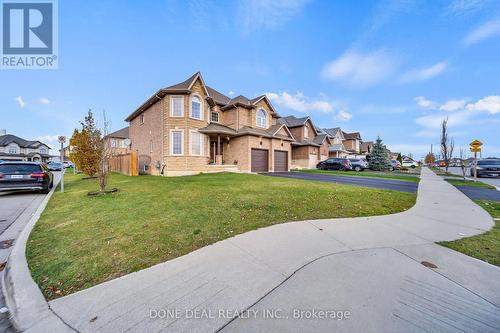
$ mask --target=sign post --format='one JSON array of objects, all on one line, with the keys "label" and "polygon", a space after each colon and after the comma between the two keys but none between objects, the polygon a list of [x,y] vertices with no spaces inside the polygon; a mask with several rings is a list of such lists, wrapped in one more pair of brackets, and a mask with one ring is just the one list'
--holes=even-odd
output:
[{"label": "sign post", "polygon": [[65,171],[64,162],[64,144],[66,140],[66,137],[64,136],[60,136],[58,137],[58,141],[60,144],[60,163],[62,164],[61,179],[61,193],[65,192],[64,191],[64,175]]},{"label": "sign post", "polygon": [[481,150],[482,142],[479,141],[479,140],[475,140],[470,143],[470,151],[474,153],[473,169],[474,181],[475,183],[477,180],[477,153],[482,151]]}]

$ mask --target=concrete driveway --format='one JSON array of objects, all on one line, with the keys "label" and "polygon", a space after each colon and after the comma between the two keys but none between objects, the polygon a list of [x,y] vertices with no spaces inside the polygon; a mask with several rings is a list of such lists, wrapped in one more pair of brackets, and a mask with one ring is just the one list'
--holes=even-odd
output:
[{"label": "concrete driveway", "polygon": [[[405,212],[384,216],[303,221],[276,225],[232,237],[162,264],[106,282],[88,289],[51,301],[50,306],[58,317],[79,332],[317,332],[448,332],[465,331],[498,332],[500,321],[500,268],[436,245],[436,241],[456,239],[483,233],[494,225],[491,216],[451,185],[424,167],[419,187],[416,206]],[[326,311],[331,317],[324,318]]]},{"label": "concrete driveway", "polygon": [[[0,241],[11,240],[15,240],[33,214],[37,209],[44,199],[46,195],[35,192],[27,191],[21,192],[0,192]],[[14,332],[8,319],[8,313],[0,314],[0,332]],[[0,262],[5,263],[10,253],[10,247],[0,248]],[[60,178],[60,172],[54,172],[54,184],[57,184]],[[2,292],[0,294],[0,308],[5,306]],[[0,279],[0,284],[2,283],[2,279]]]},{"label": "concrete driveway", "polygon": [[264,173],[264,175],[269,176],[291,178],[295,179],[312,180],[324,182],[338,183],[352,185],[362,186],[385,189],[407,192],[413,193],[417,191],[418,184],[415,182],[388,179],[350,176],[322,174],[299,172],[277,172],[275,173]]}]

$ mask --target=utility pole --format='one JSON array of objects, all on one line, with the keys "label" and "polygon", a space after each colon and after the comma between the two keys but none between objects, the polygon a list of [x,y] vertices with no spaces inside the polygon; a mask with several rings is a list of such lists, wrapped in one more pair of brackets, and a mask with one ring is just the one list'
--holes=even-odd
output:
[{"label": "utility pole", "polygon": [[61,175],[61,193],[65,192],[64,191],[64,175],[65,171],[64,162],[64,144],[66,140],[66,137],[64,136],[59,136],[58,139],[61,148],[60,149],[60,163],[62,164]]}]

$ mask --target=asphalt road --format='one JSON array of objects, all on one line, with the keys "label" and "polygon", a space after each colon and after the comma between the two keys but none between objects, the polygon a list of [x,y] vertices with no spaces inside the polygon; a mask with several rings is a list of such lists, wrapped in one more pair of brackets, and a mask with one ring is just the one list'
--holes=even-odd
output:
[{"label": "asphalt road", "polygon": [[281,177],[326,182],[337,183],[369,187],[400,191],[414,193],[418,190],[418,183],[414,182],[390,179],[374,178],[350,176],[343,176],[323,174],[317,174],[297,172],[278,172],[276,173],[264,173],[264,175],[277,177]]},{"label": "asphalt road", "polygon": [[[22,223],[27,223],[32,215],[37,209],[42,202],[46,195],[35,192],[26,191],[22,192],[0,192],[0,240],[10,239],[15,238],[20,232],[24,226]],[[8,318],[8,313],[0,313],[0,332],[15,332],[14,328],[12,327]],[[4,249],[1,245],[0,248],[0,263],[6,262],[10,253],[10,246]],[[5,236],[4,233],[9,227],[14,225],[17,221],[20,223],[18,232],[8,232],[9,236]],[[0,308],[5,307],[5,303],[3,297],[3,293],[0,292]],[[58,172],[54,174],[54,183],[56,185],[61,174]],[[0,274],[4,274],[2,270]],[[16,236],[10,236],[13,234]]]},{"label": "asphalt road", "polygon": [[[481,178],[478,178],[478,180],[487,184],[500,188],[500,177],[493,178],[489,177],[485,177]],[[454,174],[461,175],[462,175],[462,171],[461,168],[457,167],[449,167],[449,172]],[[470,178],[470,168],[468,168],[466,172],[466,176]]]}]

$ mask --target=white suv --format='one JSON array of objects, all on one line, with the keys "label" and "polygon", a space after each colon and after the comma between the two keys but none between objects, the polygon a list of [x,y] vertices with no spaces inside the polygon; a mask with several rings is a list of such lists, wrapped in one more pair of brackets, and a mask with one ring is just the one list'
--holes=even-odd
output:
[{"label": "white suv", "polygon": [[416,168],[418,165],[418,163],[413,160],[407,159],[405,160],[403,160],[402,165],[403,167],[407,167]]}]

